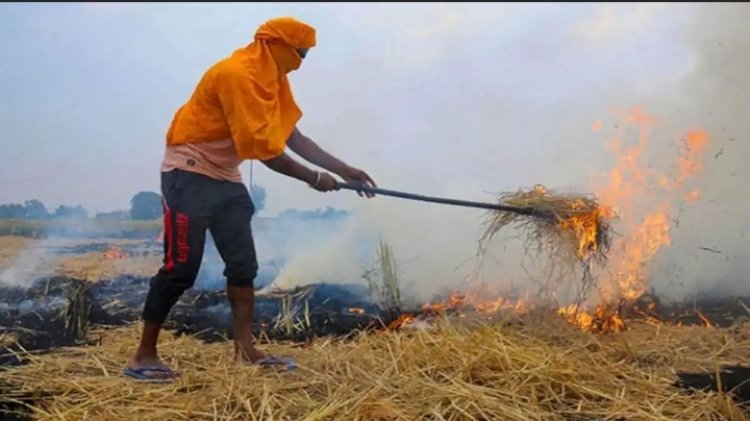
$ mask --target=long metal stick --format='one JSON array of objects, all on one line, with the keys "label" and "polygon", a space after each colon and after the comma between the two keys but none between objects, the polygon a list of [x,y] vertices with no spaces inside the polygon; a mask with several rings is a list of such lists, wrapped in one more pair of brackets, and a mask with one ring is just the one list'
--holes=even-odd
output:
[{"label": "long metal stick", "polygon": [[511,212],[523,215],[533,216],[548,217],[547,212],[541,212],[531,207],[517,207],[506,205],[453,199],[427,196],[385,189],[371,187],[353,183],[339,183],[338,186],[342,189],[352,190],[360,192],[364,192],[413,200],[459,206],[502,211]]}]

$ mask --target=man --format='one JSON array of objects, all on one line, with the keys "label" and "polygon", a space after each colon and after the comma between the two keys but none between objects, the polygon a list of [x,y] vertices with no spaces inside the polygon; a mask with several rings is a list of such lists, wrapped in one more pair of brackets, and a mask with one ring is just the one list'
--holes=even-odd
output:
[{"label": "man", "polygon": [[224,275],[227,279],[227,291],[233,315],[234,346],[236,359],[252,363],[285,363],[281,359],[267,356],[254,347],[251,334],[254,298],[253,282],[258,269],[250,222],[254,207],[239,170],[242,160],[258,159],[271,170],[302,181],[321,193],[338,189],[336,180],[330,173],[311,170],[285,153],[285,146],[309,162],[338,175],[345,181],[376,186],[370,176],[363,171],[348,165],[326,152],[295,127],[302,114],[293,97],[286,74],[299,68],[309,49],[316,45],[315,29],[293,18],[276,18],[268,21],[258,28],[253,42],[213,65],[203,76],[188,102],[176,112],[166,137],[166,150],[162,165],[161,184],[164,208],[164,264],[152,279],[143,312],[144,326],[139,346],[125,369],[125,374],[139,379],[154,380],[170,378],[175,375],[159,358],[156,344],[161,327],[171,309],[184,291],[193,286],[202,260],[206,231],[210,231],[225,266]]}]

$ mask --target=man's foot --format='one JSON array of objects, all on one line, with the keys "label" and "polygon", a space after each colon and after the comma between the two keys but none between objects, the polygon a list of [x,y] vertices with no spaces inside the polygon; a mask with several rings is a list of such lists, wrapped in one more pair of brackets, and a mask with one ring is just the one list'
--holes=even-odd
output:
[{"label": "man's foot", "polygon": [[267,356],[255,362],[255,364],[262,366],[284,366],[288,370],[294,370],[297,366],[293,359],[289,357]]},{"label": "man's foot", "polygon": [[297,367],[293,360],[287,357],[280,357],[267,354],[258,350],[251,344],[240,344],[239,342],[235,342],[235,357],[238,362],[244,363],[248,363],[252,365],[269,366],[284,366],[287,370],[291,370]]},{"label": "man's foot", "polygon": [[238,342],[234,342],[235,352],[235,359],[239,362],[244,362],[255,363],[267,357],[268,355],[258,350],[251,344],[242,344]]},{"label": "man's foot", "polygon": [[158,356],[153,357],[139,358],[134,357],[130,359],[124,371],[125,374],[129,376],[140,380],[163,381],[168,381],[173,379],[177,376],[169,367],[162,363]]}]

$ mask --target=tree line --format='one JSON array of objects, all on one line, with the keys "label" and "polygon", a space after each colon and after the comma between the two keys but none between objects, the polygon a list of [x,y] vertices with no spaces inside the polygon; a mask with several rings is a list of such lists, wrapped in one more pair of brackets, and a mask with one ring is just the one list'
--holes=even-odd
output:
[{"label": "tree line", "polygon": [[[80,205],[75,206],[61,205],[50,212],[45,204],[35,198],[21,203],[4,204],[0,205],[0,219],[27,220],[80,220],[89,219],[89,213]],[[152,220],[162,217],[163,212],[161,195],[151,191],[142,191],[135,194],[130,201],[130,209],[95,214],[94,219],[105,220]],[[278,217],[304,220],[339,219],[348,216],[349,212],[329,207],[323,210],[302,211],[295,209],[288,209],[279,213]],[[267,196],[265,188],[254,184],[249,191],[256,209],[256,213],[260,213],[265,208]]]},{"label": "tree line", "polygon": [[26,201],[22,204],[17,203],[0,205],[0,219],[26,219],[35,220],[58,219],[84,219],[88,218],[88,213],[81,205],[75,206],[60,205],[50,213],[47,208],[41,201],[34,199]]}]

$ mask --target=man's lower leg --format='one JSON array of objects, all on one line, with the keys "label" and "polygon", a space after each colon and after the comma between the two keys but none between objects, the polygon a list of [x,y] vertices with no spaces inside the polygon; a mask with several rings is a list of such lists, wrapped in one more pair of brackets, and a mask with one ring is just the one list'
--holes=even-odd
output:
[{"label": "man's lower leg", "polygon": [[[135,354],[130,360],[127,365],[130,369],[136,370],[151,367],[157,367],[163,369],[169,368],[162,362],[157,353],[157,342],[161,324],[145,321],[139,346]],[[157,378],[169,378],[174,375],[168,372],[148,370],[145,374]]]},{"label": "man's lower leg", "polygon": [[[151,286],[144,305],[143,316],[144,323],[138,348],[128,364],[131,369],[136,369],[148,367],[157,367],[166,368],[158,356],[157,347],[159,334],[164,320],[187,286],[179,283],[168,283],[157,275]],[[162,377],[162,373],[152,374]]]},{"label": "man's lower leg", "polygon": [[254,347],[253,342],[251,326],[252,322],[254,305],[254,290],[252,286],[236,286],[228,285],[228,296],[232,310],[233,316],[233,328],[235,351],[235,356],[238,360],[243,361],[255,362],[266,356]]},{"label": "man's lower leg", "polygon": [[134,360],[139,361],[144,360],[142,361],[152,360],[157,358],[157,348],[158,336],[161,328],[161,324],[148,321],[144,321],[143,329],[138,348],[134,357]]}]

